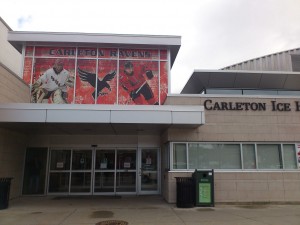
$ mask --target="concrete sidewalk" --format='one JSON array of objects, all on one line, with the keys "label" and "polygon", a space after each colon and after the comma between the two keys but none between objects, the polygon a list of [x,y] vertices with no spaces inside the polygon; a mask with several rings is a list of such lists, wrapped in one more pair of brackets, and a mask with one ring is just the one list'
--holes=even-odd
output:
[{"label": "concrete sidewalk", "polygon": [[203,208],[198,207],[185,209],[181,208],[176,208],[176,205],[167,203],[159,196],[108,197],[104,196],[74,197],[24,197],[10,201],[9,209],[0,210],[0,225],[94,225],[102,221],[113,220],[127,221],[129,225],[300,225],[300,205],[247,205],[243,206],[223,205],[217,205],[213,208]]}]

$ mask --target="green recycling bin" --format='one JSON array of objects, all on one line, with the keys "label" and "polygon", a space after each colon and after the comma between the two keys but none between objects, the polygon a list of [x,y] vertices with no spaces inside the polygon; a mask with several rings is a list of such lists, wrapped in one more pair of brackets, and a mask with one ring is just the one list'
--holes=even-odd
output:
[{"label": "green recycling bin", "polygon": [[195,181],[195,199],[195,206],[214,207],[214,170],[195,170],[194,174],[193,172],[193,177]]}]

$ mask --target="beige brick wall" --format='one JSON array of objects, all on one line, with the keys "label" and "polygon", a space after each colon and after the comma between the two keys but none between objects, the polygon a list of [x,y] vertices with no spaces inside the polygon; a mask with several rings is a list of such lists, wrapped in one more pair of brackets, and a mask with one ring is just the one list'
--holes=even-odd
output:
[{"label": "beige brick wall", "polygon": [[[166,103],[166,105],[203,105],[206,99],[210,99],[214,102],[247,102],[266,103],[267,111],[252,111],[248,110],[238,111],[215,111],[205,110],[205,124],[196,129],[169,129],[164,141],[221,141],[244,142],[300,142],[300,111],[295,111],[295,101],[299,100],[296,98],[260,98],[254,96],[250,98],[244,97],[200,97],[168,96]],[[276,101],[282,103],[291,103],[291,111],[286,112],[274,111],[271,110],[271,101]]]},{"label": "beige brick wall", "polygon": [[0,50],[1,48],[0,55],[0,75],[1,79],[0,84],[0,103],[30,103],[30,92],[29,87],[21,78],[22,56],[7,40],[7,34],[11,29],[6,25],[4,21],[0,17]]},{"label": "beige brick wall", "polygon": [[20,196],[21,194],[22,182],[24,162],[25,153],[26,145],[26,139],[24,135],[19,134],[2,129],[0,129],[0,177],[13,177],[11,185],[11,189],[10,198],[14,198]]},{"label": "beige brick wall", "polygon": [[[251,98],[244,96],[238,97],[234,96],[230,97],[190,96],[168,96],[165,105],[204,105],[205,100],[210,99],[214,102],[247,102],[266,103],[266,111],[253,111],[249,110],[235,111],[221,111],[205,110],[205,124],[195,129],[169,129],[163,137],[163,142],[174,141],[225,142],[288,142],[295,143],[300,142],[300,111],[295,111],[295,102],[300,100],[296,98],[273,98],[252,96]],[[258,171],[248,172],[244,171],[234,172],[215,172],[215,202],[233,202],[237,203],[242,202],[296,202],[300,201],[300,171],[295,171],[276,171],[272,172]],[[176,203],[176,176],[191,176],[191,173],[181,172],[166,172],[164,175],[163,185],[164,189],[164,198],[171,203]],[[272,111],[271,101],[276,101],[282,103],[289,103],[291,106],[291,111]]]},{"label": "beige brick wall", "polygon": [[4,20],[0,19],[0,50],[1,48],[0,55],[0,63],[4,65],[15,74],[17,74],[17,76],[21,76],[22,57],[20,53],[7,41],[7,34],[9,30],[12,30],[2,21]]},{"label": "beige brick wall", "polygon": [[0,64],[0,74],[1,78],[0,85],[0,103],[29,103],[30,101],[30,91],[29,87],[25,82],[15,75],[10,72],[5,68],[3,68]]},{"label": "beige brick wall", "polygon": [[[272,202],[280,202],[284,203],[293,202],[300,202],[300,171],[283,171],[265,172],[215,172],[214,185],[215,203],[231,203]],[[192,176],[192,173],[184,172],[167,172],[165,175],[164,185],[166,189],[164,197],[168,203],[176,203],[176,181],[175,177],[188,177]]]}]

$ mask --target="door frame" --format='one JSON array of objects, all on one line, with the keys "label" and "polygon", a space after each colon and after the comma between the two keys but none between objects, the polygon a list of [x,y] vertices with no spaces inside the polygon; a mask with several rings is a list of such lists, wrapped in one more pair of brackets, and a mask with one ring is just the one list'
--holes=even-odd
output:
[{"label": "door frame", "polygon": [[[152,147],[141,147],[143,148],[138,148],[138,164],[137,184],[137,195],[156,195],[161,193],[161,161],[160,148]],[[142,151],[147,149],[148,150],[156,150],[157,156],[157,172],[156,170],[157,176],[157,190],[152,190],[148,191],[142,190]]]}]

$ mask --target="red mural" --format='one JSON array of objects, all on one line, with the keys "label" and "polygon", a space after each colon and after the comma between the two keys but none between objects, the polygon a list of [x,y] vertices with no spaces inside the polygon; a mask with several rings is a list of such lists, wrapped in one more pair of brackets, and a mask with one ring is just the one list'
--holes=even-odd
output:
[{"label": "red mural", "polygon": [[121,60],[119,64],[120,64],[119,75],[119,104],[132,105],[150,105],[159,104],[158,93],[159,86],[158,81],[158,61],[125,61]]},{"label": "red mural", "polygon": [[34,47],[32,46],[28,46],[27,48],[26,46],[25,55],[26,56],[33,56]]},{"label": "red mural", "polygon": [[168,91],[168,62],[164,61],[166,62],[160,62],[160,104],[163,105],[167,97]]},{"label": "red mural", "polygon": [[74,82],[74,76],[75,60],[73,59],[39,58],[35,59],[33,75],[32,83],[31,98],[32,103],[49,103],[64,104],[73,102]]},{"label": "red mural", "polygon": [[75,58],[76,56],[76,48],[74,47],[35,47],[35,57],[58,57],[71,58]]},{"label": "red mural", "polygon": [[116,104],[117,102],[117,60],[99,60],[98,67],[98,72],[97,91],[98,95],[97,100],[97,104]]},{"label": "red mural", "polygon": [[33,58],[31,57],[26,57],[24,61],[23,75],[23,79],[27,84],[31,84],[31,80],[32,68]]},{"label": "red mural", "polygon": [[96,83],[96,60],[80,59],[78,59],[77,62],[76,81],[75,102],[77,104],[93,104],[95,103]]},{"label": "red mural", "polygon": [[98,58],[103,59],[118,59],[118,49],[114,48],[99,48],[98,51]]},{"label": "red mural", "polygon": [[67,103],[86,104],[100,104],[151,105],[164,103],[168,92],[168,73],[167,50],[145,49],[130,49],[79,47],[53,47],[27,46],[25,50],[24,66],[23,71],[23,78],[26,83],[31,84],[32,94],[32,102],[39,103],[52,103],[63,104]]},{"label": "red mural", "polygon": [[167,50],[160,50],[160,60],[167,60]]}]

